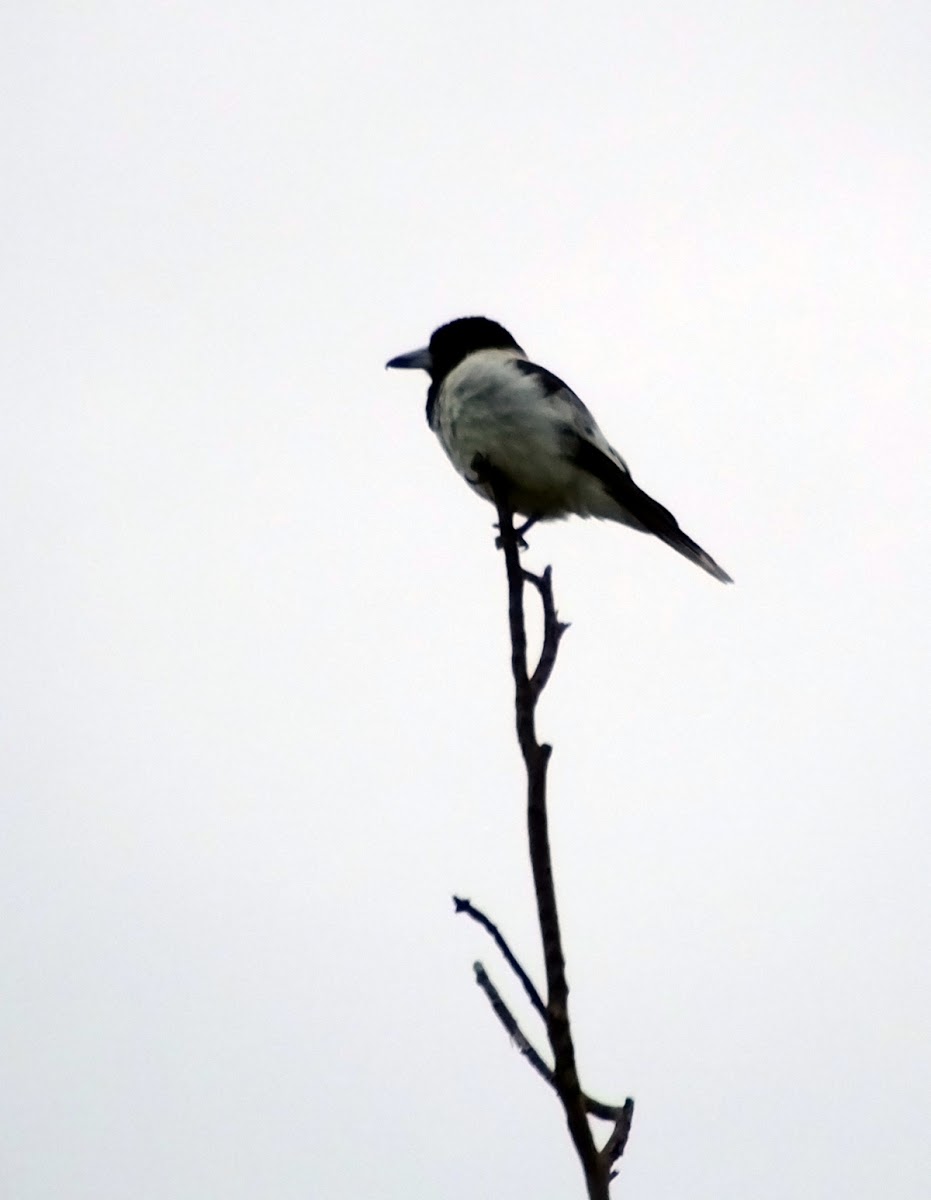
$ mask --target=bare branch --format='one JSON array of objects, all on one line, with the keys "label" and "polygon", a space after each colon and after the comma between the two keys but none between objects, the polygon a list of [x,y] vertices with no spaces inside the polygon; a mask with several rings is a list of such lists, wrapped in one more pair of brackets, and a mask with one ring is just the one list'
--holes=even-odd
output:
[{"label": "bare branch", "polygon": [[556,662],[556,655],[561,637],[569,627],[568,623],[558,622],[552,590],[552,568],[547,566],[542,577],[536,575],[526,570],[523,571],[524,579],[535,587],[540,595],[544,611],[544,637],[540,658],[531,678],[531,687],[536,701],[548,681]]},{"label": "bare branch", "polygon": [[609,1171],[609,1181],[615,1177],[617,1172],[610,1169],[619,1157],[623,1155],[629,1135],[632,1122],[634,1107],[634,1100],[628,1097],[621,1109],[616,1111],[615,1120],[615,1127],[607,1142],[601,1152],[601,1157],[605,1166]]},{"label": "bare branch", "polygon": [[[518,1023],[486,973],[481,962],[476,962],[473,966],[477,984],[484,991],[495,1014],[517,1046],[521,1054],[525,1056],[533,1067],[549,1085],[556,1089],[554,1073],[520,1028]],[[624,1107],[609,1105],[583,1094],[583,1100],[586,1110],[590,1115],[618,1123],[626,1117],[628,1104],[633,1109],[633,1101],[629,1099]],[[607,1145],[602,1154],[607,1153]]]},{"label": "bare branch", "polygon": [[545,1005],[536,987],[511,950],[507,942],[496,925],[482,912],[471,904],[469,900],[454,896],[455,912],[465,913],[486,929],[493,939],[507,962],[520,981],[533,1006],[545,1022],[547,1017]]},{"label": "bare branch", "polygon": [[524,574],[521,564],[506,482],[485,464],[498,512],[500,534],[507,570],[517,733],[528,776],[527,810],[530,853],[547,980],[547,1031],[554,1057],[554,1084],[565,1112],[569,1131],[584,1171],[590,1200],[608,1200],[607,1171],[595,1144],[587,1118],[576,1065],[568,1013],[568,991],[551,862],[546,804],[546,771],[552,748],[537,741],[535,726],[535,707],[543,684],[550,675],[561,632],[555,619],[555,608],[544,601],[544,651],[532,684],[527,668],[527,649],[523,605]]},{"label": "bare branch", "polygon": [[[484,925],[521,981],[536,1010],[543,1014],[555,1065],[550,1069],[528,1040],[480,965],[476,963],[476,977],[502,1023],[536,1070],[553,1086],[563,1107],[571,1137],[584,1172],[589,1200],[608,1200],[612,1166],[624,1151],[633,1115],[633,1099],[619,1107],[603,1105],[584,1094],[579,1080],[568,1012],[568,986],[561,940],[549,842],[546,800],[546,775],[552,747],[538,742],[535,725],[536,704],[553,671],[560,640],[568,626],[558,621],[549,566],[541,577],[522,569],[519,551],[526,545],[521,535],[534,522],[534,518],[515,532],[508,482],[488,461],[478,455],[472,464],[478,478],[490,486],[498,513],[500,535],[495,542],[504,552],[508,586],[508,609],[517,737],[527,774],[527,816],[529,845],[546,974],[547,994],[545,1004],[495,926],[466,901],[455,900],[457,911],[466,911]],[[540,657],[532,674],[528,670],[523,594],[525,582],[537,589],[543,606],[544,628]],[[614,1122],[614,1129],[601,1152],[596,1147],[587,1115],[597,1116]]]},{"label": "bare branch", "polygon": [[536,1071],[552,1086],[553,1082],[553,1074],[551,1069],[521,1030],[516,1020],[488,977],[481,962],[475,962],[473,968],[477,983],[485,993],[496,1015],[521,1053],[525,1056]]}]

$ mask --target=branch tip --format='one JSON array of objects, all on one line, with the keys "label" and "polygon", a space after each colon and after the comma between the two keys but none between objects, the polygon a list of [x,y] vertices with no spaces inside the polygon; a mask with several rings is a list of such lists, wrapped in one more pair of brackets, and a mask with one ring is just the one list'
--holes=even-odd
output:
[{"label": "branch tip", "polygon": [[491,936],[505,960],[517,977],[534,1008],[544,1021],[546,1021],[546,1007],[538,990],[514,954],[500,930],[486,915],[467,900],[455,897],[456,903],[456,913],[464,912],[483,927]]}]

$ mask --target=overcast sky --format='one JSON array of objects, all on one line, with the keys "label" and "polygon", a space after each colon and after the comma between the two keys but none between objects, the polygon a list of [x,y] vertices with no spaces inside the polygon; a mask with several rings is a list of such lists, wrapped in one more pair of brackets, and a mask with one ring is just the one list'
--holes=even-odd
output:
[{"label": "overcast sky", "polygon": [[426,376],[382,369],[452,316],[487,313],[582,395],[634,475],[738,581],[726,589],[657,541],[616,526],[574,521],[533,531],[528,566],[552,564],[560,615],[571,623],[539,720],[552,744],[551,823],[580,1070],[591,1093],[638,1106],[615,1195],[637,1200],[925,1200],[931,1178],[931,753],[928,735],[931,397],[929,7],[923,3],[562,3],[87,3],[8,3],[0,16],[2,280],[0,292],[0,788],[0,1192],[11,1200],[379,1200],[580,1197],[583,1187],[557,1102],[509,1044],[471,978],[480,957],[540,1046],[543,1036],[479,928],[452,914],[453,891],[485,907],[541,979],[511,700],[502,563],[493,546],[492,515],[456,477],[423,420]]}]

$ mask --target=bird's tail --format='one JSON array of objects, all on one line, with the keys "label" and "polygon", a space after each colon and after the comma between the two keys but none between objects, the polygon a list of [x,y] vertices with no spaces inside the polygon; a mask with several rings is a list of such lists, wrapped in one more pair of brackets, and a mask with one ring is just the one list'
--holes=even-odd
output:
[{"label": "bird's tail", "polygon": [[672,548],[699,566],[715,578],[723,583],[733,583],[732,577],[717,564],[715,560],[677,526],[675,532],[663,530],[651,530],[655,535]]},{"label": "bird's tail", "polygon": [[682,531],[672,513],[656,501],[635,483],[626,468],[587,440],[578,439],[574,449],[573,461],[600,481],[608,495],[620,509],[618,513],[601,513],[652,534],[723,583],[733,583],[732,578],[695,542]]},{"label": "bird's tail", "polygon": [[733,583],[732,577],[717,564],[714,559],[682,530],[672,513],[636,485],[628,474],[619,471],[611,480],[609,492],[625,513],[630,515],[638,527],[652,534],[723,583]]}]

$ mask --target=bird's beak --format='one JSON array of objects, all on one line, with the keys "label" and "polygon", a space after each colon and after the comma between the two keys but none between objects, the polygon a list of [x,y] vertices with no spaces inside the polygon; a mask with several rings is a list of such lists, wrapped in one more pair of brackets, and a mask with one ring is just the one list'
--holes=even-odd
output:
[{"label": "bird's beak", "polygon": [[432,359],[428,347],[424,347],[417,350],[400,355],[387,362],[386,368],[411,369],[420,369],[430,372],[432,365]]}]

